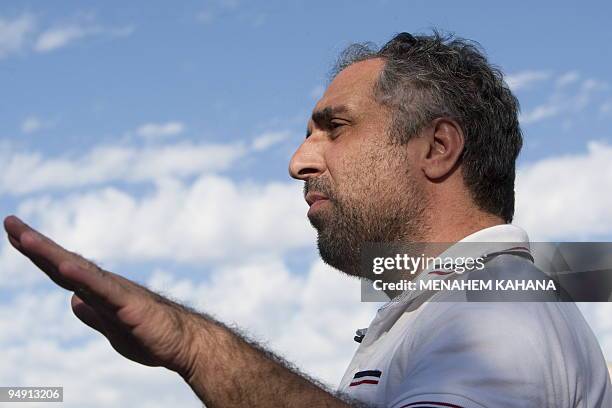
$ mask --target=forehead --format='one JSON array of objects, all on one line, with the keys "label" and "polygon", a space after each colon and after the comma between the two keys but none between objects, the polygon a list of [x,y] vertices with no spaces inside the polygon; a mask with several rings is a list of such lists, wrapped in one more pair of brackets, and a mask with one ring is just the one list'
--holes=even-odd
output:
[{"label": "forehead", "polygon": [[321,98],[315,106],[314,111],[320,111],[326,108],[332,108],[340,106],[346,107],[350,111],[355,111],[366,110],[377,104],[373,97],[373,88],[384,65],[384,61],[378,57],[353,64],[341,71],[330,84]]}]

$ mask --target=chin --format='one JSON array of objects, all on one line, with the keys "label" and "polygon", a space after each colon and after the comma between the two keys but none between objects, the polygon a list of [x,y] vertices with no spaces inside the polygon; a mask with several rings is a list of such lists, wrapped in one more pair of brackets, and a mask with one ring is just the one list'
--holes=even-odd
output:
[{"label": "chin", "polygon": [[358,277],[362,277],[359,254],[351,253],[352,252],[346,249],[352,246],[350,245],[342,244],[339,240],[334,240],[327,234],[323,233],[319,230],[317,241],[317,245],[321,259],[328,265],[348,275]]},{"label": "chin", "polygon": [[317,213],[310,214],[307,216],[312,227],[316,229],[320,237],[324,232],[324,230],[327,223],[326,222],[324,214],[320,211],[315,212]]}]

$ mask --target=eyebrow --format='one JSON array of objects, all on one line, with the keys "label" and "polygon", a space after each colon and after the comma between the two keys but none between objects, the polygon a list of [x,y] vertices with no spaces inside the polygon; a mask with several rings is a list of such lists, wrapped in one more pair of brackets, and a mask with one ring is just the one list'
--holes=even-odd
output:
[{"label": "eyebrow", "polygon": [[[328,125],[336,114],[342,113],[346,113],[348,110],[347,106],[343,105],[328,107],[315,111],[312,114],[311,119],[318,127],[324,128]],[[308,126],[306,132],[306,137],[310,136],[311,132]]]}]

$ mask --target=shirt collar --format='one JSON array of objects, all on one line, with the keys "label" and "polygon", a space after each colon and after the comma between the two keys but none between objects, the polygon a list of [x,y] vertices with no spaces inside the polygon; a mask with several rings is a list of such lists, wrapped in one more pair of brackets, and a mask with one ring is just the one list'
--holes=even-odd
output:
[{"label": "shirt collar", "polygon": [[501,224],[479,230],[467,236],[458,242],[472,242],[495,243],[508,243],[506,242],[529,244],[529,239],[527,233],[521,228],[515,225],[509,224]]}]

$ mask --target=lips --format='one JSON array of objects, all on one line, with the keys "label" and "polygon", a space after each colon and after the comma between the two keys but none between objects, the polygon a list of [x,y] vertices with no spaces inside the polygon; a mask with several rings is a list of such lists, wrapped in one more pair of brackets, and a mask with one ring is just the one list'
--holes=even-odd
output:
[{"label": "lips", "polygon": [[321,201],[327,201],[328,197],[320,193],[309,192],[305,197],[306,201],[310,207]]}]

